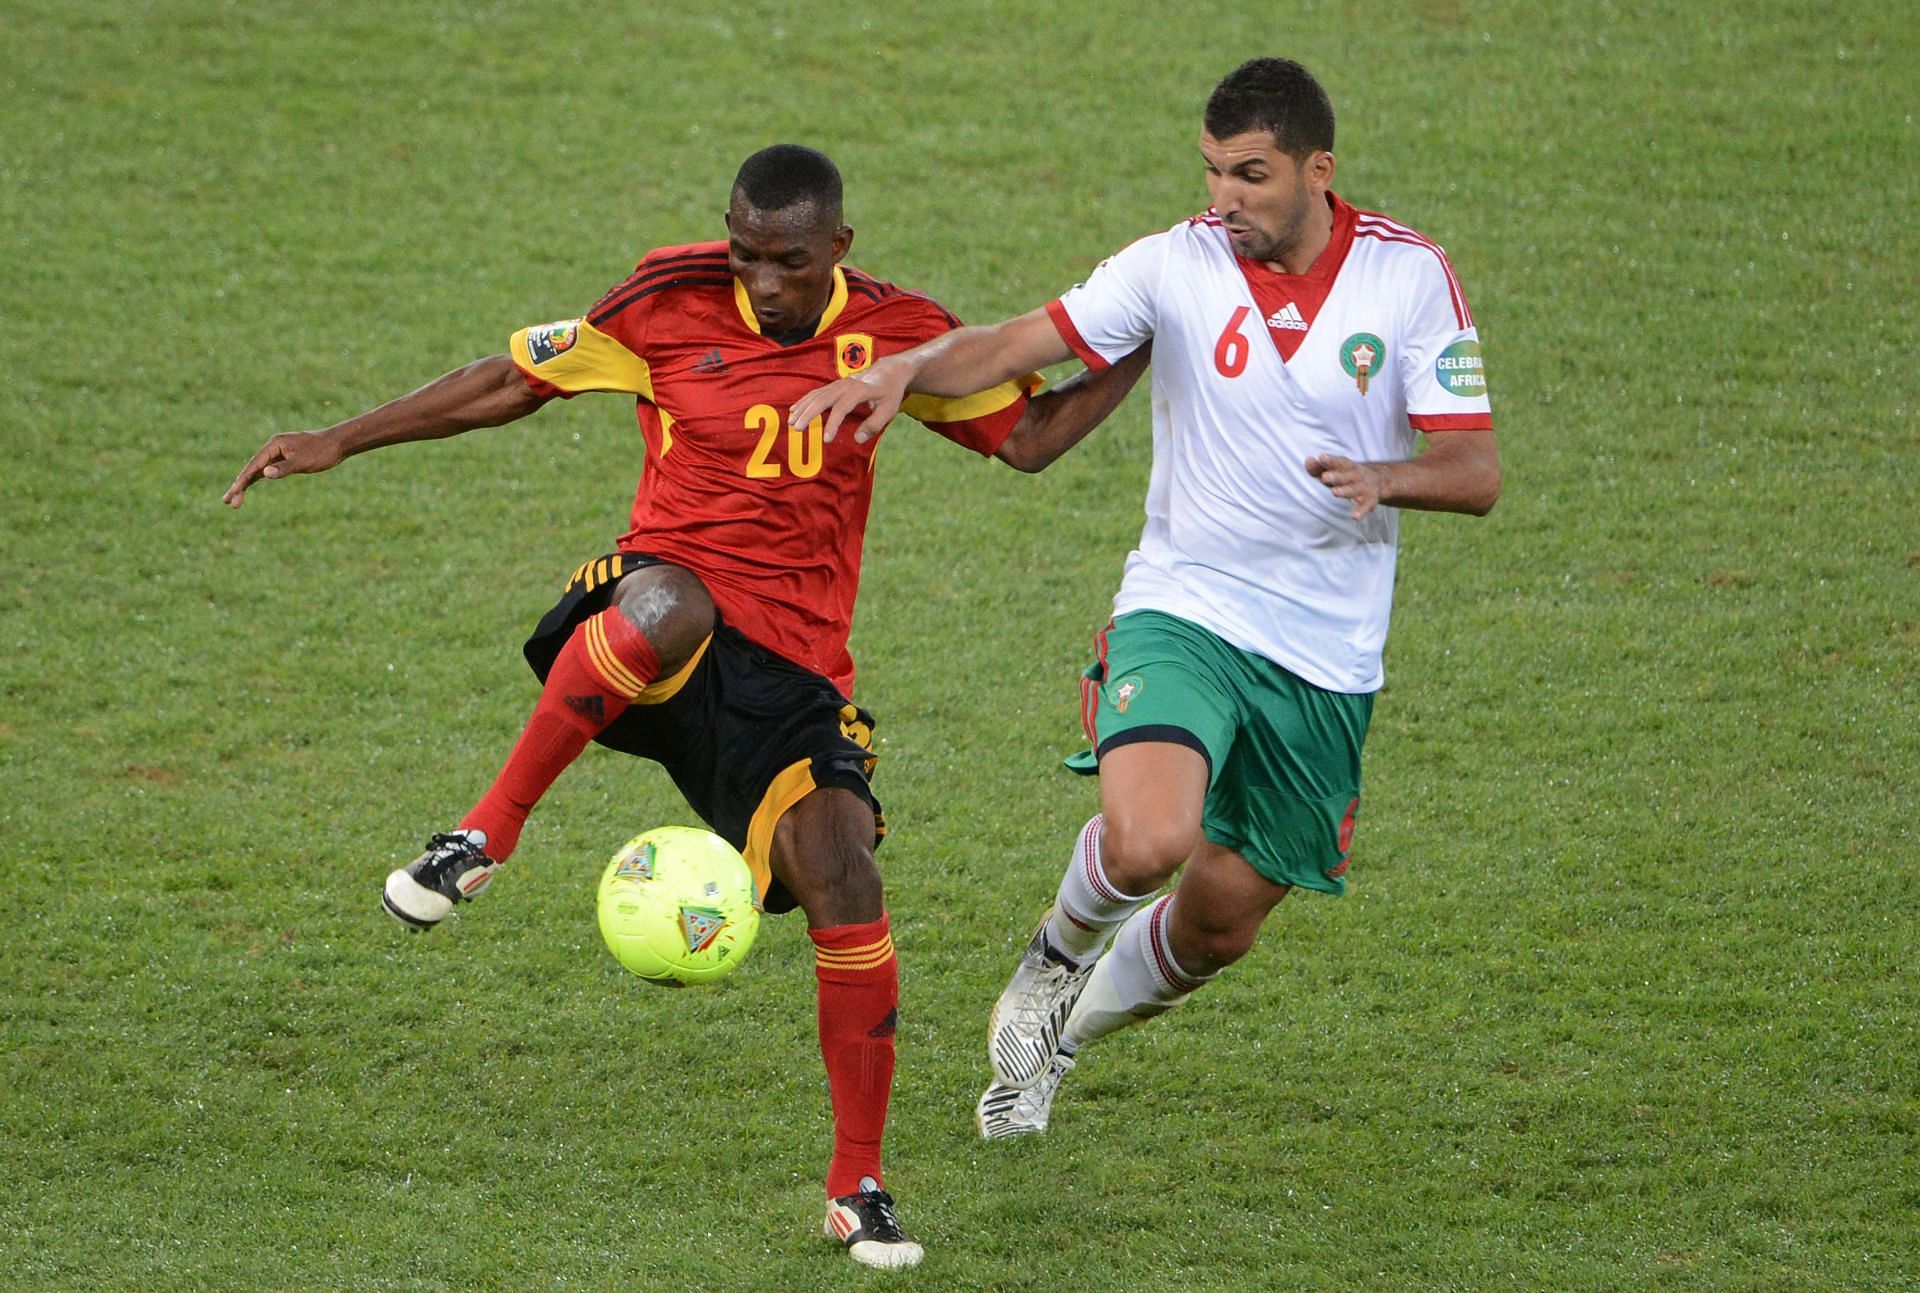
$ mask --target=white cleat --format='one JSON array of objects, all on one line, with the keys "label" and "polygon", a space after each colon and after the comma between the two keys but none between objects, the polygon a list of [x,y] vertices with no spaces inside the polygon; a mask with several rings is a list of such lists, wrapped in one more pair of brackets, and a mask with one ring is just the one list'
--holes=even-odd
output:
[{"label": "white cleat", "polygon": [[906,1235],[894,1212],[894,1199],[871,1177],[862,1177],[859,1192],[829,1200],[823,1226],[823,1234],[842,1243],[855,1261],[871,1267],[884,1268],[910,1267],[919,1264],[924,1254],[922,1246]]},{"label": "white cleat", "polygon": [[1074,1066],[1076,1059],[1062,1051],[1056,1053],[1036,1084],[1026,1090],[996,1082],[990,1085],[981,1096],[976,1108],[976,1125],[983,1140],[996,1140],[1044,1133],[1048,1125],[1052,1102],[1063,1078]]},{"label": "white cleat", "polygon": [[487,841],[484,831],[471,829],[433,835],[425,852],[406,866],[390,872],[383,890],[383,905],[390,915],[416,931],[429,929],[447,917],[456,901],[470,901],[486,888],[499,864],[482,852]]},{"label": "white cleat", "polygon": [[1025,1090],[1041,1080],[1058,1048],[1061,1032],[1094,967],[1094,957],[1077,966],[1059,953],[1046,940],[1047,923],[1044,919],[1031,939],[1008,984],[994,1006],[989,1025],[988,1052],[998,1084]]}]

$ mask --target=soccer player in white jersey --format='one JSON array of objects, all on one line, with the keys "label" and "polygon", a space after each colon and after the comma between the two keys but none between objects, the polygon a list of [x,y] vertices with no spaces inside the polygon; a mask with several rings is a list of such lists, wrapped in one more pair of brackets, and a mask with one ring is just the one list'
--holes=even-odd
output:
[{"label": "soccer player in white jersey", "polygon": [[[1207,103],[1200,146],[1211,204],[1206,212],[1131,244],[1047,307],[991,327],[959,329],[811,394],[793,408],[793,426],[825,413],[827,439],[862,405],[856,439],[878,434],[910,391],[959,397],[1076,355],[1097,369],[1151,345],[1153,456],[1144,527],[1082,688],[1083,714],[1100,780],[1102,812],[1083,827],[1054,901],[993,1012],[988,1045],[995,1075],[975,1112],[988,1139],[1045,1131],[1056,1089],[1087,1042],[1177,1005],[1249,950],[1267,915],[1293,887],[1342,894],[1361,795],[1360,753],[1383,670],[1400,508],[1486,514],[1499,494],[1500,474],[1476,326],[1440,247],[1391,218],[1355,209],[1332,192],[1334,113],[1322,86],[1297,62],[1256,58],[1223,79]],[[1172,894],[1155,895],[1185,865]]]}]

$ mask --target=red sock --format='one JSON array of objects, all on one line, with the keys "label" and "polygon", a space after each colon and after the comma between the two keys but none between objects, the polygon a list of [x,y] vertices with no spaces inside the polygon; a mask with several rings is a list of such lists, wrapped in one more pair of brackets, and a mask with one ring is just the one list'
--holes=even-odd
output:
[{"label": "red sock", "polygon": [[578,625],[553,664],[536,707],[493,785],[461,821],[460,828],[479,828],[487,833],[486,855],[500,862],[512,855],[528,813],[557,777],[660,671],[649,641],[615,608],[610,607]]},{"label": "red sock", "polygon": [[835,1127],[833,1154],[826,1181],[827,1195],[837,1197],[857,1192],[863,1175],[881,1183],[881,1146],[894,1070],[899,970],[885,913],[874,922],[808,930],[816,946],[819,1037],[829,1083]]}]

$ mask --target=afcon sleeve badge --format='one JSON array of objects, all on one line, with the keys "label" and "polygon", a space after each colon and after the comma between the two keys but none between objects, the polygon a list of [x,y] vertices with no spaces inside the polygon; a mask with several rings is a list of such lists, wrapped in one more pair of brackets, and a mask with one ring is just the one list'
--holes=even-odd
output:
[{"label": "afcon sleeve badge", "polygon": [[535,365],[544,364],[572,349],[578,338],[579,320],[567,320],[529,329],[526,335],[526,343],[530,357]]},{"label": "afcon sleeve badge", "polygon": [[1352,335],[1343,342],[1339,352],[1340,361],[1347,374],[1354,378],[1359,392],[1363,397],[1367,394],[1371,377],[1379,372],[1385,361],[1385,346],[1383,341],[1373,333],[1361,332]]}]

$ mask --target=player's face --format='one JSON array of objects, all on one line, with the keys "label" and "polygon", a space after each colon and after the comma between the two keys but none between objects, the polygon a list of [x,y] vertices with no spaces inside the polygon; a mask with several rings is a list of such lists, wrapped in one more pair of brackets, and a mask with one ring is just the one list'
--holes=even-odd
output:
[{"label": "player's face", "polygon": [[1213,207],[1223,222],[1236,253],[1246,259],[1285,262],[1318,228],[1333,170],[1333,154],[1321,150],[1298,158],[1280,151],[1271,131],[1255,130],[1220,140],[1203,131],[1200,146]]},{"label": "player's face", "polygon": [[744,288],[763,334],[787,332],[808,325],[823,313],[833,291],[833,269],[851,246],[852,230],[838,222],[837,213],[821,211],[817,203],[803,202],[772,212],[755,208],[736,193],[727,214],[730,270]]}]

